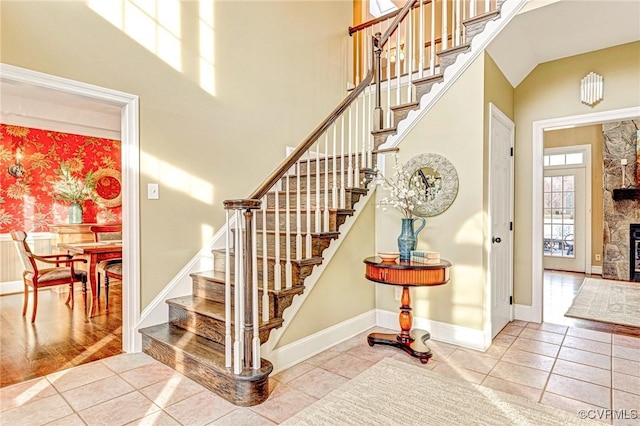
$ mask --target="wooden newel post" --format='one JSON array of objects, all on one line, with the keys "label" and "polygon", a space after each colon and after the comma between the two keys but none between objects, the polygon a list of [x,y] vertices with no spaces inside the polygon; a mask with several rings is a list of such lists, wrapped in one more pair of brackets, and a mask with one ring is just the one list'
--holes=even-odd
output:
[{"label": "wooden newel post", "polygon": [[[252,368],[254,363],[252,352],[252,343],[254,331],[254,325],[253,298],[259,296],[253,292],[253,244],[252,240],[253,236],[252,232],[253,210],[259,209],[261,205],[261,201],[256,199],[246,199],[242,200],[225,200],[224,205],[225,209],[232,210],[242,210],[244,219],[243,230],[241,234],[242,253],[243,257],[240,261],[242,266],[243,288],[243,293],[244,297],[242,301],[244,315],[241,319],[244,325],[243,342],[243,368]],[[239,248],[235,248],[236,256]],[[237,305],[234,309],[241,309]]]},{"label": "wooden newel post", "polygon": [[372,67],[375,71],[376,101],[373,120],[374,122],[375,130],[381,130],[384,126],[383,122],[384,120],[384,115],[381,106],[381,53],[382,49],[380,45],[381,39],[381,33],[377,32],[372,38],[372,45],[374,53]]}]

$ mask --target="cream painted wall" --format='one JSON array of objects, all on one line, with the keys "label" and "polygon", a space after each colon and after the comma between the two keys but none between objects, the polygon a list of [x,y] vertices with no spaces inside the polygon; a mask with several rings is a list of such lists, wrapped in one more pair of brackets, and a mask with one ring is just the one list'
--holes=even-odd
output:
[{"label": "cream painted wall", "polygon": [[603,206],[603,140],[602,125],[594,125],[549,131],[544,133],[544,148],[564,147],[578,145],[591,145],[591,177],[592,181],[591,202],[591,215],[592,219],[591,226],[591,256],[592,258],[590,264],[596,266],[602,266],[602,260],[596,260],[594,256],[603,254],[603,225],[604,221]]},{"label": "cream painted wall", "polygon": [[374,197],[371,197],[346,237],[332,259],[293,320],[283,335],[277,346],[280,347],[372,310],[375,308],[375,285],[364,278],[365,266],[362,259],[375,254],[373,227],[375,219],[375,206]]},{"label": "cream painted wall", "polygon": [[[141,199],[141,307],[145,307],[224,223],[223,199],[247,197],[283,158],[286,145],[296,145],[344,98],[347,76],[347,28],[352,22],[352,3],[347,1],[215,1],[212,7],[213,47],[205,53],[213,55],[214,77],[206,86],[214,85],[214,94],[209,93],[200,86],[200,56],[198,2],[180,2],[178,39],[180,70],[175,69],[89,8],[85,2],[0,2],[1,29],[1,62],[133,94],[140,96],[141,194],[146,194],[147,183],[160,183],[160,200]],[[145,26],[132,24],[131,15],[126,15],[127,23],[138,32]]]},{"label": "cream painted wall", "polygon": [[[484,300],[486,268],[484,264],[486,215],[483,199],[486,190],[483,170],[484,122],[483,87],[480,83],[484,77],[484,59],[481,55],[467,70],[407,136],[400,145],[399,160],[404,162],[421,153],[436,153],[444,156],[454,165],[459,176],[459,192],[452,206],[442,214],[427,219],[427,224],[418,237],[418,249],[440,251],[441,257],[452,262],[451,279],[448,284],[430,288],[411,289],[413,316],[474,329],[484,329]],[[376,250],[397,250],[397,237],[400,232],[400,214],[394,210],[384,211],[379,208],[376,212]],[[393,286],[378,284],[376,288],[376,308],[394,312],[398,311],[399,302],[395,300]],[[392,174],[393,159],[388,155],[385,173]],[[384,191],[379,191],[378,197],[384,196]]]},{"label": "cream painted wall", "polygon": [[[640,41],[571,57],[538,65],[522,83],[516,87],[514,99],[516,130],[515,168],[516,172],[515,225],[515,239],[514,302],[521,305],[531,305],[532,301],[531,277],[532,269],[531,237],[532,209],[532,125],[533,121],[621,109],[640,105]],[[580,80],[592,70],[604,76],[604,100],[593,107],[581,103],[579,95]]]}]

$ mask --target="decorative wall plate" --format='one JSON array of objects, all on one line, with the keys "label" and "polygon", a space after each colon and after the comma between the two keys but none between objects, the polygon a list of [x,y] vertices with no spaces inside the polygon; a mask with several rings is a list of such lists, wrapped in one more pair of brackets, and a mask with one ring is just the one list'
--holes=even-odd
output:
[{"label": "decorative wall plate", "polygon": [[[429,153],[425,153],[412,158],[406,163],[405,168],[408,170],[414,170],[412,176],[418,174],[425,183],[425,189],[429,194],[428,199],[425,203],[414,208],[414,214],[418,216],[427,217],[435,216],[442,213],[451,206],[457,195],[459,183],[457,172],[452,163],[447,159],[439,154]],[[437,182],[435,191],[433,185],[430,189],[428,183]]]},{"label": "decorative wall plate", "polygon": [[121,174],[119,171],[112,169],[101,169],[92,174],[97,184],[95,190],[97,196],[96,202],[101,205],[107,207],[116,207],[121,205],[122,197],[122,191]]}]

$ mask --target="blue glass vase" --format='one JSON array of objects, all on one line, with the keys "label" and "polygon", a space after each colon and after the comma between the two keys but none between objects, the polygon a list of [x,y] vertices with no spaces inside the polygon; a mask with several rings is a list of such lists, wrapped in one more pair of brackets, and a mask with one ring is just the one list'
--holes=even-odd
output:
[{"label": "blue glass vase", "polygon": [[[402,231],[397,239],[398,243],[398,247],[400,254],[400,260],[410,260],[411,251],[416,249],[417,241],[417,235],[422,230],[426,223],[425,218],[402,218]],[[416,231],[414,231],[414,221],[420,221],[422,222]]]}]

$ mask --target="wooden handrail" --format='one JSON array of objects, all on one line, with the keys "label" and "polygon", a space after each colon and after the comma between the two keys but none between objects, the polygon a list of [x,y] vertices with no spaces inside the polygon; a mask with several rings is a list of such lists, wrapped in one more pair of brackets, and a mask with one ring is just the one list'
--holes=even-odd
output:
[{"label": "wooden handrail", "polygon": [[[395,16],[401,12],[401,8],[397,10],[382,16],[366,22],[360,24],[353,27],[349,27],[349,35],[351,36],[355,33],[361,30],[372,26],[378,23],[382,22],[391,18]],[[423,0],[422,3],[427,4],[431,3],[435,0]],[[418,2],[411,7],[415,8],[419,7],[419,2]]]},{"label": "wooden handrail", "polygon": [[[247,199],[259,200],[263,198],[268,192],[287,172],[313,145],[319,138],[341,115],[358,97],[373,80],[375,65],[375,55],[372,55],[372,59],[370,68],[366,76],[360,83],[320,124],[288,157],[284,159],[278,167]],[[384,35],[378,39],[372,37],[372,43],[376,48],[381,49],[387,42],[390,37],[398,26],[398,23],[404,19],[417,0],[408,0],[404,7],[398,12],[396,18],[387,30]]]}]

